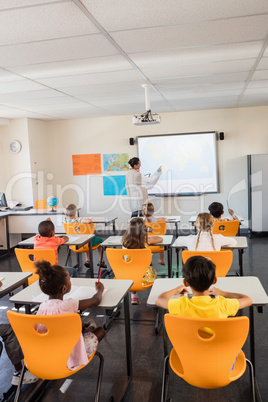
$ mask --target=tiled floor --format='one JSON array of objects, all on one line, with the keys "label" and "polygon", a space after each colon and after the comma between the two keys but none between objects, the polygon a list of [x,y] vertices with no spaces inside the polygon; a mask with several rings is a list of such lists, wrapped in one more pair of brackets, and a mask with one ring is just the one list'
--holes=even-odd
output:
[{"label": "tiled floor", "polygon": [[[146,306],[149,290],[140,293],[141,305],[130,307],[133,366],[133,379],[123,401],[132,402],[155,402],[160,401],[163,359],[163,344],[162,331],[158,336],[154,336],[154,310]],[[119,401],[126,385],[126,362],[123,311],[120,316],[114,323],[99,347],[99,350],[105,358],[103,380],[101,390],[101,401],[107,402],[112,394],[115,401]],[[192,387],[171,373],[170,377],[169,394],[173,401],[192,402],[214,401],[219,402],[230,402],[250,401],[249,384],[249,375],[247,371],[243,377],[234,383],[222,389],[216,390],[203,390]],[[98,359],[94,358],[92,362],[84,369],[70,378],[72,382],[64,394],[59,389],[65,380],[49,382],[38,400],[51,402],[62,401],[94,401],[94,396],[97,374]],[[268,311],[266,306],[262,314],[255,313],[256,355],[256,371],[258,386],[263,402],[268,401],[267,368],[268,343],[267,338],[267,323]],[[268,279],[267,270],[268,244],[268,237],[249,239],[249,248],[244,255],[244,274],[258,276],[267,292]],[[13,369],[4,351],[0,359],[0,398],[9,385],[12,375]],[[13,254],[10,259],[0,260],[0,271],[18,271],[19,267]],[[1,322],[6,321],[5,314],[6,308],[13,308],[7,296],[0,300],[0,312]],[[153,262],[159,274],[164,273],[165,269],[157,263],[157,256],[153,256]],[[60,253],[60,263],[65,263],[66,251],[62,246]],[[235,251],[233,274],[238,267],[238,258]],[[33,386],[24,387],[23,401]],[[249,352],[248,341],[244,348],[245,354]],[[94,266],[97,262],[97,256],[95,251]],[[102,317],[97,317],[98,322],[102,324]],[[173,255],[173,264],[175,270],[175,255]],[[94,314],[99,314],[97,309]],[[245,308],[244,314],[248,313]]]}]

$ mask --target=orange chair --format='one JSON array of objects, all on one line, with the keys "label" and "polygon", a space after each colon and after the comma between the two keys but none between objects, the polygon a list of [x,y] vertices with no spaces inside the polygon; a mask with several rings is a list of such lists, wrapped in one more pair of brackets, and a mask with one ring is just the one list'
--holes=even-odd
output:
[{"label": "orange chair", "polygon": [[[82,234],[94,234],[95,230],[95,228],[94,223],[64,223],[64,228],[67,235]],[[89,252],[89,247],[87,243],[86,245],[85,245],[78,249],[76,249],[76,246],[69,246],[69,251],[71,250],[76,253],[80,253]],[[92,251],[96,249],[100,246],[98,245],[92,247]],[[70,254],[68,251],[68,254],[66,264],[67,266],[67,262]]]},{"label": "orange chair", "polygon": [[35,209],[44,209],[48,208],[47,201],[46,199],[42,200],[36,200],[35,205]]},{"label": "orange chair", "polygon": [[[165,314],[165,325],[168,336],[173,346],[170,355],[165,357],[163,375],[161,402],[167,401],[168,386],[168,360],[175,374],[182,378],[188,383],[196,387],[210,389],[220,388],[225,386],[241,377],[246,371],[246,361],[250,368],[251,383],[253,400],[255,401],[254,376],[252,363],[246,359],[244,353],[241,349],[246,341],[249,329],[249,319],[246,317],[241,317],[222,319],[207,319],[184,317],[169,314]],[[213,334],[208,335],[208,333],[203,331],[204,328],[209,328]]]},{"label": "orange chair", "polygon": [[233,253],[231,250],[213,251],[191,251],[186,250],[182,251],[182,257],[183,265],[187,260],[187,259],[193,256],[201,256],[211,258],[211,259],[216,266],[216,276],[219,277],[225,277],[231,267],[233,259]]},{"label": "orange chair", "polygon": [[[152,283],[146,285],[142,285],[142,279],[145,274],[151,263],[152,257],[150,249],[125,249],[107,248],[106,252],[108,260],[114,273],[116,279],[125,279],[131,280],[134,282],[132,286],[129,291],[133,292],[145,290],[153,285]],[[125,256],[129,257],[124,259],[124,255]]]},{"label": "orange chair", "polygon": [[32,276],[28,278],[28,283],[29,285],[39,279],[39,276],[35,273],[36,269],[34,265],[34,262],[38,260],[45,260],[49,262],[53,265],[55,264],[55,254],[54,250],[50,249],[25,249],[15,248],[15,253],[18,261],[23,272],[32,272],[33,274]]},{"label": "orange chair", "polygon": [[[26,368],[34,375],[45,380],[53,380],[67,377],[75,373],[85,367],[85,364],[74,370],[68,370],[67,365],[68,359],[81,334],[82,328],[81,317],[77,314],[49,315],[50,316],[40,315],[29,315],[8,311],[7,314],[11,325],[21,346],[24,356],[24,365],[20,381],[15,398],[15,402],[18,401],[23,378]],[[94,353],[99,356],[100,360],[96,395],[95,401],[99,400],[100,389],[103,366],[103,356],[97,351]],[[46,326],[48,330],[45,334],[35,331],[35,324],[42,324]],[[94,354],[88,359],[88,363],[93,359]]]},{"label": "orange chair", "polygon": [[237,232],[238,234],[239,226],[240,222],[237,220],[234,220],[230,221],[222,221],[214,222],[213,228],[212,231],[213,234],[221,234],[224,236],[236,236]]},{"label": "orange chair", "polygon": [[[159,236],[165,235],[167,229],[166,222],[148,222],[147,221],[146,226],[152,228],[150,232],[148,232],[148,236],[152,235]],[[158,253],[165,250],[163,246],[156,246],[150,245],[149,248],[153,254]]]}]

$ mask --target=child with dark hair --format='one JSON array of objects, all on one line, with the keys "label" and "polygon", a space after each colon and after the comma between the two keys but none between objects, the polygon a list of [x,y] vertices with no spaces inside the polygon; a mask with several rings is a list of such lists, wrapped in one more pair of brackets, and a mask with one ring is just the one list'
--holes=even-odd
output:
[{"label": "child with dark hair", "polygon": [[[53,223],[50,218],[46,218],[48,219],[39,223],[38,228],[39,235],[35,236],[34,241],[34,249],[53,249],[55,253],[55,264],[58,265],[58,247],[64,243],[68,242],[69,238],[68,236],[55,236],[55,227]],[[77,276],[77,272],[75,268],[70,267],[66,267],[71,277]]]},{"label": "child with dark hair", "polygon": [[[138,217],[134,217],[136,218],[132,218],[126,231],[122,238],[122,243],[124,248],[129,249],[142,249],[147,248],[149,244],[159,243],[163,241],[162,237],[158,236],[148,236],[148,230],[143,219]],[[146,272],[145,276],[144,276],[142,281],[143,285],[154,282],[157,277],[157,274],[154,268],[151,265]],[[136,292],[131,292],[131,298],[132,304],[139,304],[140,302],[138,296]]]},{"label": "child with dark hair", "polygon": [[[36,272],[39,276],[39,285],[42,292],[48,295],[50,298],[41,304],[36,315],[50,315],[76,313],[80,310],[84,310],[99,305],[102,299],[102,295],[104,288],[103,284],[101,282],[95,283],[96,293],[92,298],[82,300],[78,300],[70,298],[63,300],[64,295],[70,292],[71,288],[71,283],[68,271],[64,268],[58,265],[52,265],[46,261],[36,261],[35,265],[37,269]],[[105,332],[101,326],[97,328],[90,328],[85,332],[81,336],[70,356],[67,363],[67,366],[71,371],[82,365],[87,363],[89,358],[96,350],[99,342],[103,339]],[[39,332],[44,333],[47,331],[46,326],[39,324],[35,327]]]},{"label": "child with dark hair", "polygon": [[[183,280],[184,285],[179,286],[174,289],[160,294],[157,298],[155,304],[163,308],[168,309],[169,313],[185,317],[208,318],[226,318],[229,316],[235,316],[238,310],[251,305],[252,301],[250,297],[239,293],[227,292],[211,286],[217,282],[215,274],[215,265],[210,259],[200,256],[195,256],[188,259],[185,264],[182,271],[184,279]],[[191,288],[193,296],[192,298],[187,297],[189,292],[187,287]]]},{"label": "child with dark hair", "polygon": [[[210,213],[213,217],[215,222],[216,221],[227,221],[230,219],[226,218],[221,218],[224,212],[224,208],[222,204],[218,202],[213,202],[213,203],[209,205],[208,209]],[[239,220],[239,219],[235,214],[233,210],[229,208],[228,211],[231,216],[232,216],[233,220]]]}]

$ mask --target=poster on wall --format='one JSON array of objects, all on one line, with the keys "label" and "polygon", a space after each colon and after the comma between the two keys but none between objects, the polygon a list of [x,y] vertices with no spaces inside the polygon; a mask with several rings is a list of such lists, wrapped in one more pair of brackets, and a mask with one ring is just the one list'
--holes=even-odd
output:
[{"label": "poster on wall", "polygon": [[103,192],[104,196],[127,195],[125,184],[126,182],[126,176],[124,175],[118,175],[116,176],[103,176]]},{"label": "poster on wall", "polygon": [[129,161],[129,154],[125,153],[117,153],[115,154],[103,154],[103,171],[106,172],[121,171],[125,171],[129,170],[128,159]]},{"label": "poster on wall", "polygon": [[101,174],[101,154],[83,154],[81,155],[72,155],[73,169],[73,176],[80,175],[97,174]]}]

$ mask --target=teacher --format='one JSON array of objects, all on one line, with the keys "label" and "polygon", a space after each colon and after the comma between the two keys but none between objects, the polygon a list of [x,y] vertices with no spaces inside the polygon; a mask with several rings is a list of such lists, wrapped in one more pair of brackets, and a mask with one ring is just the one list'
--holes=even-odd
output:
[{"label": "teacher", "polygon": [[157,182],[162,172],[161,167],[155,172],[153,176],[149,177],[142,175],[139,170],[141,165],[141,160],[137,157],[132,157],[128,162],[131,167],[129,171],[126,174],[126,185],[127,193],[129,200],[129,204],[132,215],[130,216],[133,217],[142,216],[142,205],[148,202],[148,193],[147,189],[151,189]]}]

